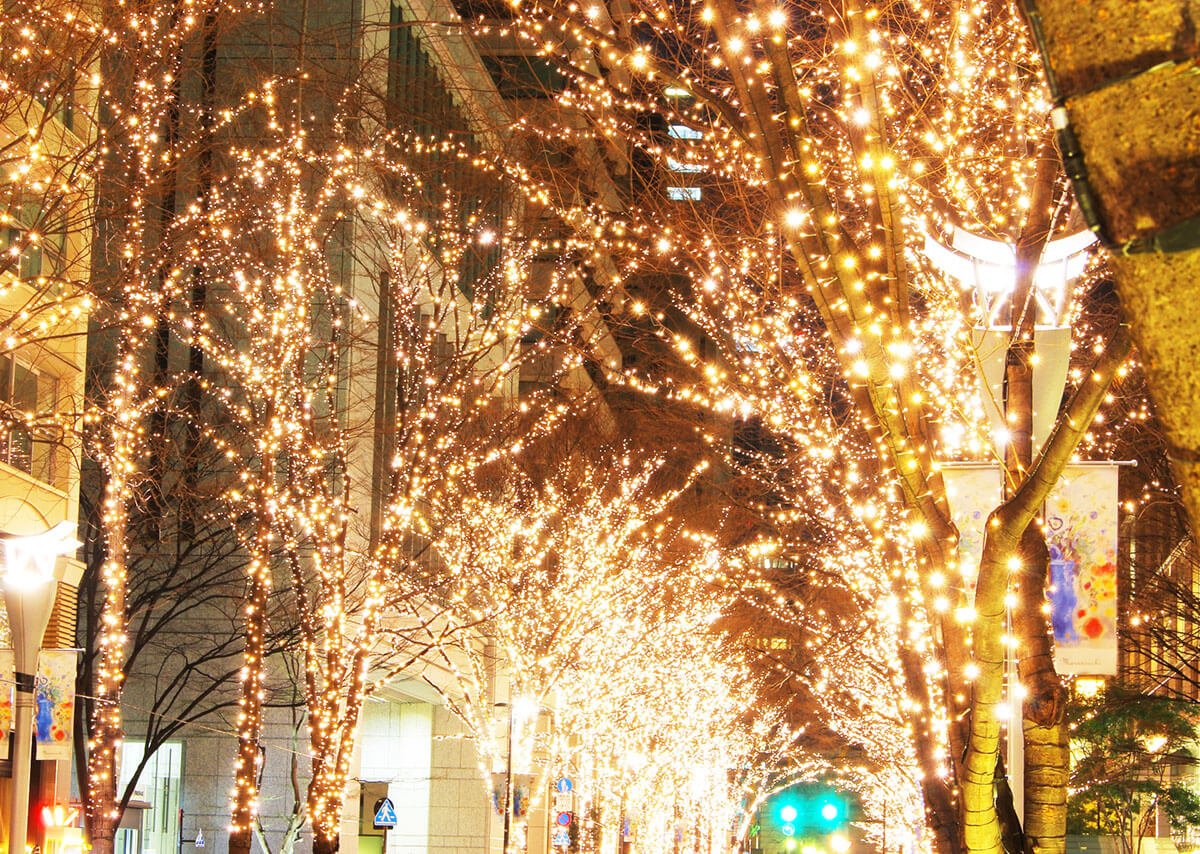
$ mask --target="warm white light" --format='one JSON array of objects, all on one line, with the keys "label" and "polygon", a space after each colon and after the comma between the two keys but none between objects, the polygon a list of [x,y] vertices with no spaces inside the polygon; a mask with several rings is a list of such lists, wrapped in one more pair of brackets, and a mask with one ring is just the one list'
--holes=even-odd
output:
[{"label": "warm white light", "polygon": [[1168,737],[1161,735],[1148,736],[1144,740],[1144,744],[1147,751],[1152,753],[1156,753],[1162,750],[1168,742]]},{"label": "warm white light", "polygon": [[527,721],[537,716],[539,709],[539,704],[537,700],[531,697],[519,696],[512,700],[512,714],[515,721]]},{"label": "warm white light", "polygon": [[75,523],[64,521],[43,533],[30,536],[14,536],[3,540],[4,564],[3,576],[5,585],[14,589],[31,589],[52,580],[54,565],[58,556],[72,553],[81,545],[75,538]]}]

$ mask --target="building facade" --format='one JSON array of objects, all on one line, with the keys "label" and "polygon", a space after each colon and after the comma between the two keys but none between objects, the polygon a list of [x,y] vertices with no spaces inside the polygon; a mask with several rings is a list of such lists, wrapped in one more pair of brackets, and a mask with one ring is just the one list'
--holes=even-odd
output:
[{"label": "building facade", "polygon": [[[24,69],[14,62],[9,83],[18,82],[19,92],[9,89],[0,112],[0,142],[4,147],[5,185],[0,190],[0,539],[37,536],[64,525],[70,531],[78,517],[84,376],[89,305],[84,288],[90,256],[86,195],[79,187],[64,189],[61,183],[87,154],[90,136],[88,101],[69,69]],[[71,761],[34,759],[31,777],[28,843],[49,851],[63,839],[53,821],[48,829],[42,810],[69,803]],[[73,648],[76,589],[84,568],[73,553],[55,560],[53,575],[57,587],[49,624],[42,640],[42,648]],[[11,760],[13,737],[9,734],[0,753],[0,845],[7,845],[13,768]],[[0,630],[0,647],[13,647],[7,612]],[[10,713],[14,673],[0,674],[0,690],[8,692]]]}]

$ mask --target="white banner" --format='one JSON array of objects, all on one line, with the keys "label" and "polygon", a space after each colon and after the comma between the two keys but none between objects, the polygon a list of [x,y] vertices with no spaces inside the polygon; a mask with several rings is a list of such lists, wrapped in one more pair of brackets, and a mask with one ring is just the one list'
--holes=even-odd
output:
[{"label": "white banner", "polygon": [[[1115,675],[1117,671],[1117,563],[1118,505],[1116,464],[1069,465],[1045,505],[1047,543],[1050,553],[1050,577],[1047,591],[1055,642],[1055,661],[1059,674],[1090,675]],[[945,466],[943,473],[953,521],[959,531],[958,560],[968,604],[973,600],[987,517],[1001,502],[1002,473],[998,465],[981,463]]]},{"label": "white banner", "polygon": [[960,533],[957,552],[962,588],[965,592],[968,604],[973,604],[980,560],[982,553],[985,526],[989,515],[1001,503],[1002,471],[997,464],[982,463],[978,464],[956,464],[942,469],[952,520]]},{"label": "white banner", "polygon": [[1059,674],[1116,675],[1118,661],[1117,626],[1118,466],[1112,465],[1069,466],[1046,502],[1047,545],[1050,551],[1050,583],[1047,591],[1055,642],[1055,662]]},{"label": "white banner", "polygon": [[[1070,361],[1071,328],[1037,325],[1034,334],[1037,359],[1033,367],[1033,452],[1036,457],[1058,417]],[[995,452],[1000,456],[1005,455],[1007,426],[1002,410],[1004,377],[1011,332],[1009,327],[971,329],[971,338],[978,362],[977,376],[982,406],[988,418]]]},{"label": "white banner", "polygon": [[[529,808],[536,776],[531,774],[519,774],[513,773],[511,777],[512,792],[511,797],[512,815],[516,818],[524,817]],[[492,773],[493,805],[497,815],[503,816],[506,793],[506,782],[508,778],[502,771]]]}]

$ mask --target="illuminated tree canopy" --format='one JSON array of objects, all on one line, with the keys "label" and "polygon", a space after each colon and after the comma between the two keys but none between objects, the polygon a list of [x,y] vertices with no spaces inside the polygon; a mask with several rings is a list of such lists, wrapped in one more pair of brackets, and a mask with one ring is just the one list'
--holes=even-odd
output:
[{"label": "illuminated tree canopy", "polygon": [[[0,82],[3,353],[33,353],[64,322],[90,316],[101,376],[85,402],[0,412],[5,429],[81,434],[103,475],[99,529],[104,556],[86,806],[92,847],[111,854],[115,829],[130,542],[133,512],[207,495],[206,522],[225,522],[245,576],[237,763],[232,770],[230,851],[247,853],[256,817],[268,649],[279,586],[298,625],[311,771],[304,811],[320,854],[336,851],[364,703],[397,677],[428,680],[474,741],[485,791],[506,750],[545,784],[557,772],[585,779],[606,852],[633,813],[640,849],[659,850],[684,827],[698,850],[723,850],[766,798],[800,780],[833,779],[913,841],[947,854],[1022,846],[1054,854],[1065,850],[1067,737],[1063,681],[1054,669],[1043,605],[1049,570],[1040,508],[1070,461],[1109,454],[1151,418],[1127,330],[1108,291],[1109,265],[1090,243],[1056,146],[1040,57],[1015,0],[747,0],[461,3],[459,10],[401,8],[342,27],[290,5],[152,0],[134,4],[12,4],[0,12]],[[994,463],[1005,482],[979,557],[964,560],[943,474],[949,464]],[[1012,648],[1020,671],[1027,745],[1024,824],[997,799],[1005,660]],[[1067,393],[1056,413],[1034,413],[1038,329],[1071,326]],[[208,450],[224,461],[200,490],[200,473],[168,471],[164,445]],[[984,330],[1003,341],[1003,401],[977,379]],[[226,76],[222,51],[236,46],[245,62]]]}]

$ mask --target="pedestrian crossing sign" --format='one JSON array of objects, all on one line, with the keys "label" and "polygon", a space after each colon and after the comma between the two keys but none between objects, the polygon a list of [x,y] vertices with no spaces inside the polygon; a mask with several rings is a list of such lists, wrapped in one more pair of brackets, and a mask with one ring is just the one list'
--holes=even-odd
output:
[{"label": "pedestrian crossing sign", "polygon": [[396,827],[397,821],[394,805],[390,798],[385,797],[376,802],[373,823],[374,829],[390,829]]}]

